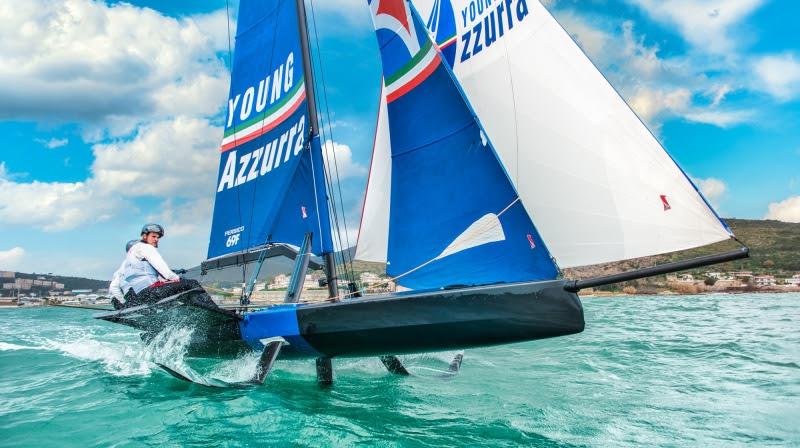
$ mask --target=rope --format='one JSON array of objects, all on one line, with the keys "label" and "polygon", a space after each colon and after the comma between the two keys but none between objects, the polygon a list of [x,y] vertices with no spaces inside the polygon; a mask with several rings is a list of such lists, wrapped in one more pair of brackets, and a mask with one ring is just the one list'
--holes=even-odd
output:
[{"label": "rope", "polygon": [[[430,259],[403,273],[379,283],[373,284],[376,286],[382,286],[387,285],[391,282],[396,282],[397,280],[413,273],[437,260],[439,256],[437,256]],[[352,293],[348,292],[329,299],[313,301],[308,302],[312,303],[330,300],[336,300],[336,301],[358,294],[358,292]],[[515,204],[521,200],[517,197],[497,214],[498,219]]]},{"label": "rope", "polygon": [[[231,19],[230,12],[230,0],[226,0],[226,21],[227,31],[228,53],[228,62],[231,72],[231,78],[233,75],[232,45],[230,23]],[[241,224],[242,220],[242,213],[241,206],[240,189],[236,188],[236,195],[238,220]],[[246,284],[246,267],[242,264],[242,284]],[[234,149],[237,145],[236,140],[236,124],[232,122],[233,128],[233,135]],[[228,112],[232,114],[233,110]],[[238,161],[234,161],[235,164]]]},{"label": "rope", "polygon": [[[337,189],[333,189],[333,180],[328,178],[328,184],[333,197],[335,198],[335,192],[338,191],[339,201],[339,205],[342,215],[342,221],[344,228],[344,243],[342,240],[342,233],[339,224],[338,210],[336,208],[336,201],[333,201],[333,218],[337,233],[337,237],[341,251],[342,265],[344,277],[354,281],[354,274],[352,257],[349,252],[350,246],[349,236],[347,232],[348,228],[346,218],[346,213],[344,209],[344,201],[338,167],[338,162],[334,148],[332,148],[333,158],[333,171],[330,167],[330,157],[327,158],[328,169],[327,172],[335,174],[336,184]],[[322,127],[323,134],[327,133],[330,137],[327,141],[335,142],[333,135],[333,130],[331,124],[331,116],[324,71],[324,66],[321,56],[321,51],[318,56],[320,71],[320,80],[322,84],[321,94],[324,101],[326,122]],[[311,0],[311,14],[314,31],[314,38],[317,48],[319,48],[319,39],[314,2],[315,1]]]}]

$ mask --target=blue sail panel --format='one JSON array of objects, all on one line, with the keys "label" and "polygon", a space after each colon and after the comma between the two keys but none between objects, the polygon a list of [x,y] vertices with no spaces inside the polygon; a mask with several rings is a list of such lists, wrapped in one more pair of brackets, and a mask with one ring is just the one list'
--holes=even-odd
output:
[{"label": "blue sail panel", "polygon": [[435,0],[427,23],[427,27],[433,35],[441,53],[448,65],[452,67],[455,59],[457,36],[455,17],[451,0]]},{"label": "blue sail panel", "polygon": [[[306,232],[314,232],[312,252],[322,253],[324,241],[331,241],[327,210],[321,219],[316,198],[325,198],[324,181],[315,183],[315,164],[321,166],[321,152],[317,144],[317,157],[308,139],[310,135],[301,51],[297,26],[297,14],[294,0],[267,2],[256,0],[241,0],[230,91],[217,180],[216,196],[208,254],[212,258],[273,242],[278,242],[300,245]],[[321,226],[328,235],[319,235]]]},{"label": "blue sail panel", "polygon": [[387,95],[392,167],[387,274],[397,278],[400,285],[415,289],[521,281],[554,279],[558,272],[542,240],[520,201],[493,149],[481,131],[480,126],[438,52],[431,44],[423,25],[409,3],[401,1],[370,2],[381,51]]}]

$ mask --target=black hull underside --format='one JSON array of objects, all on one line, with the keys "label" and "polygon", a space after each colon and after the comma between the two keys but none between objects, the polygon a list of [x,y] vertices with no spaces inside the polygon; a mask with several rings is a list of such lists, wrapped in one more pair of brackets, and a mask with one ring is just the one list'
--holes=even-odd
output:
[{"label": "black hull underside", "polygon": [[97,318],[143,330],[145,339],[169,327],[192,326],[195,330],[188,348],[190,356],[205,357],[234,356],[245,350],[262,348],[262,341],[278,336],[294,342],[284,346],[280,353],[281,358],[343,357],[379,356],[390,354],[403,354],[489,346],[541,339],[578,333],[584,330],[584,318],[581,304],[576,294],[565,290],[563,281],[546,281],[430,291],[412,291],[331,303],[301,304],[290,311],[292,324],[262,325],[255,331],[244,331],[241,326],[275,312],[270,308],[245,314],[244,319],[235,313],[195,300],[196,292],[183,293],[149,306],[142,306],[97,316]]},{"label": "black hull underside", "polygon": [[318,353],[331,357],[367,356],[424,352],[496,345],[547,338],[582,332],[585,325],[581,303],[576,294],[564,290],[562,281],[549,281],[476,287],[428,292],[412,292],[332,303],[313,305],[297,308],[297,316],[300,334]]}]

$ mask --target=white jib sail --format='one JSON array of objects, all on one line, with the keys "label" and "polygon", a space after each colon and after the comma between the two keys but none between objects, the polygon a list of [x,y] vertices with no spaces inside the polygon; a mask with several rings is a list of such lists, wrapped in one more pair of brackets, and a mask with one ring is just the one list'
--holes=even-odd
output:
[{"label": "white jib sail", "polygon": [[[523,203],[559,265],[565,267],[593,264],[658,254],[700,246],[728,239],[730,234],[684,174],[625,102],[559,24],[537,0],[486,1],[476,0],[452,0],[457,33],[454,71],[521,197]],[[429,16],[435,0],[412,0],[423,18]],[[487,39],[493,28],[495,41]],[[498,20],[501,15],[503,33]]]},{"label": "white jib sail", "polygon": [[364,261],[386,262],[388,249],[389,208],[391,194],[391,149],[387,105],[384,89],[381,93],[373,152],[363,207],[357,243],[355,258]]}]

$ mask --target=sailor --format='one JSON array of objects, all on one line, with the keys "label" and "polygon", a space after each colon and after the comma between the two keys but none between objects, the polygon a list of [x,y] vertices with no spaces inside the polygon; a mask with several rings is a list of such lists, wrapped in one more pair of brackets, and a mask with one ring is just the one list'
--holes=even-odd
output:
[{"label": "sailor", "polygon": [[[113,274],[109,289],[109,292],[112,297],[111,302],[115,309],[120,309],[124,307],[125,301],[124,294],[121,287],[121,282],[126,260],[124,259],[121,265]],[[125,248],[126,257],[132,246],[139,242],[141,240],[135,239],[127,241]]]},{"label": "sailor", "polygon": [[164,230],[162,226],[150,223],[143,226],[140,240],[130,248],[121,267],[120,288],[124,294],[124,305],[128,307],[143,304],[149,304],[181,292],[201,287],[198,282],[194,280],[182,279],[174,272],[168,266],[157,250],[159,241],[164,235]]}]

